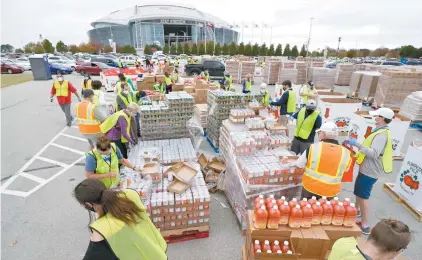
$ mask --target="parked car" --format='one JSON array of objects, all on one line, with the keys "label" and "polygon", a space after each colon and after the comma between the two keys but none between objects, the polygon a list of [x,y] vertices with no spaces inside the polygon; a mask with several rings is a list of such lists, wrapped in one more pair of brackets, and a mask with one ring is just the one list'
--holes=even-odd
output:
[{"label": "parked car", "polygon": [[68,60],[66,57],[62,56],[52,56],[48,55],[48,62],[52,62],[64,60]]},{"label": "parked car", "polygon": [[63,65],[56,63],[52,62],[54,63],[49,63],[49,67],[50,67],[51,74],[59,74],[57,73],[66,74],[71,74],[73,72],[71,68],[63,66]]},{"label": "parked car", "polygon": [[118,61],[117,59],[113,59],[104,57],[92,57],[90,61],[91,62],[96,62],[103,63],[111,67],[118,67]]},{"label": "parked car", "polygon": [[76,65],[77,66],[75,61],[69,60],[58,60],[53,62],[61,65],[69,68],[73,71],[77,70],[76,69]]},{"label": "parked car", "polygon": [[406,65],[422,65],[422,61],[414,60],[408,60],[406,63]]},{"label": "parked car", "polygon": [[11,74],[16,73],[20,73],[24,72],[24,68],[13,62],[9,60],[2,60],[1,63],[1,73],[6,73]]},{"label": "parked car", "polygon": [[203,63],[197,64],[186,64],[184,69],[186,74],[189,75],[200,75],[201,71],[208,70],[210,77],[216,77],[220,78],[224,77],[225,67],[225,66],[221,61],[213,60],[204,60]]},{"label": "parked car", "polygon": [[26,58],[19,58],[14,60],[15,63],[23,67],[25,71],[27,71],[31,70],[31,66],[28,58],[24,57]]},{"label": "parked car", "polygon": [[398,66],[402,66],[403,64],[401,62],[397,61],[384,61],[379,65],[387,65]]},{"label": "parked car", "polygon": [[122,56],[119,58],[122,62],[124,64],[128,66],[135,66],[135,63],[137,59],[137,57],[130,55],[126,55],[128,56]]},{"label": "parked car", "polygon": [[111,67],[106,64],[99,62],[86,62],[82,64],[77,66],[76,67],[76,71],[80,73],[82,75],[98,75],[104,70],[110,69],[113,67]]}]

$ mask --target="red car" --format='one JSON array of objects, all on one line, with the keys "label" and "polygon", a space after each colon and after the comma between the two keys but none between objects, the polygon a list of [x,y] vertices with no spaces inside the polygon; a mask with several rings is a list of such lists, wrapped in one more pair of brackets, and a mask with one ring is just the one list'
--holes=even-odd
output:
[{"label": "red car", "polygon": [[10,74],[17,73],[22,73],[24,72],[24,68],[13,62],[6,60],[5,61],[1,61],[1,73],[6,73]]},{"label": "red car", "polygon": [[80,73],[82,75],[99,75],[101,71],[106,70],[111,68],[111,67],[103,63],[99,62],[85,62],[80,65],[76,66],[76,71]]}]

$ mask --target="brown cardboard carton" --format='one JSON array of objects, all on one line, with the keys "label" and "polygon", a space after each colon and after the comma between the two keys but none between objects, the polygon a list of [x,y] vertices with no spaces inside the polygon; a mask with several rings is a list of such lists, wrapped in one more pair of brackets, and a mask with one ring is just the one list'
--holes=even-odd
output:
[{"label": "brown cardboard carton", "polygon": [[172,183],[168,185],[168,191],[173,192],[179,194],[180,194],[186,191],[192,185],[184,183],[183,182],[176,179],[172,182]]},{"label": "brown cardboard carton", "polygon": [[183,90],[188,93],[194,93],[195,92],[195,88],[191,86],[185,86]]},{"label": "brown cardboard carton", "polygon": [[247,232],[251,234],[253,236],[251,237],[262,236],[275,236],[286,237],[290,237],[292,233],[294,230],[287,226],[281,226],[280,225],[278,229],[257,229],[254,227],[253,218],[253,214],[254,216],[253,210],[248,210],[248,223]]},{"label": "brown cardboard carton", "polygon": [[210,90],[217,90],[218,88],[218,86],[214,85],[209,85],[208,88]]},{"label": "brown cardboard carton", "polygon": [[208,92],[208,90],[206,89],[195,89],[195,93],[199,96],[202,97],[206,97]]},{"label": "brown cardboard carton", "polygon": [[195,89],[203,89],[203,82],[205,81],[201,80],[197,79],[199,80],[196,80],[195,85]]},{"label": "brown cardboard carton", "polygon": [[159,101],[161,99],[161,95],[150,95],[149,97],[151,101]]},{"label": "brown cardboard carton", "polygon": [[175,83],[173,86],[173,91],[183,91],[185,86],[184,85],[183,83]]},{"label": "brown cardboard carton", "polygon": [[156,81],[159,81],[164,82],[164,75],[156,75],[155,78]]},{"label": "brown cardboard carton", "polygon": [[211,169],[216,172],[219,173],[223,172],[226,168],[226,166],[222,161],[217,158],[215,158],[206,166],[210,169]]},{"label": "brown cardboard carton", "polygon": [[330,226],[322,226],[330,240],[329,244],[328,249],[331,249],[336,240],[343,237],[353,237],[357,238],[361,236],[361,229],[356,225],[355,225],[351,228],[341,227],[329,225]]},{"label": "brown cardboard carton", "polygon": [[151,83],[155,83],[155,76],[153,75],[144,75],[144,81],[142,82]]},{"label": "brown cardboard carton", "polygon": [[296,247],[296,252],[301,254],[301,258],[308,259],[317,259],[324,260],[325,255],[330,243],[330,240],[325,231],[321,226],[312,226],[311,228],[305,229],[299,229],[303,237],[299,238]]}]

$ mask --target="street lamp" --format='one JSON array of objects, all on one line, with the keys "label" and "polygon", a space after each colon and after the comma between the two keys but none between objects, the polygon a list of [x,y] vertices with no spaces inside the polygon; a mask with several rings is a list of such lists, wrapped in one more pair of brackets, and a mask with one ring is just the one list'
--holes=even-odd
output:
[{"label": "street lamp", "polygon": [[339,48],[341,40],[341,37],[338,38],[338,42],[337,55],[337,59],[339,55]]}]

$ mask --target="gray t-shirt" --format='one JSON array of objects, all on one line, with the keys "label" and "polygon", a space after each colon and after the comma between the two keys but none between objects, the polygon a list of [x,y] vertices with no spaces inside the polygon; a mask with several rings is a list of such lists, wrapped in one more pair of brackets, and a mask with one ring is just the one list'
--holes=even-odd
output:
[{"label": "gray t-shirt", "polygon": [[382,163],[382,155],[385,147],[387,143],[387,132],[383,132],[376,135],[374,138],[370,147],[364,147],[361,143],[356,143],[356,146],[359,150],[361,152],[366,155],[366,156],[359,168],[359,172],[370,177],[377,179],[385,173]]}]

